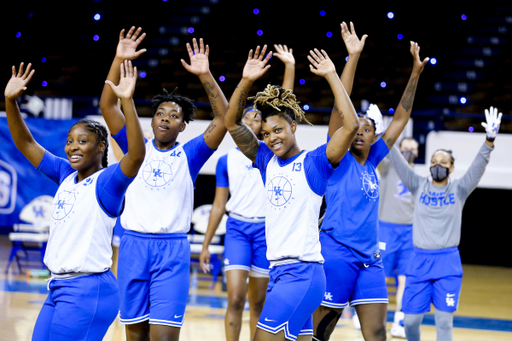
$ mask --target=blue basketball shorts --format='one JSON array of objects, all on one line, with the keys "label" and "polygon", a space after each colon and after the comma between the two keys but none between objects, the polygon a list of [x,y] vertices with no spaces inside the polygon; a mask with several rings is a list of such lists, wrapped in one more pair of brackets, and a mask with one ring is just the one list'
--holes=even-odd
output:
[{"label": "blue basketball shorts", "polygon": [[149,323],[174,327],[182,327],[190,284],[190,246],[186,234],[182,233],[156,234],[148,234],[125,230],[121,243],[119,253],[118,278],[120,294],[120,321],[125,324],[134,324],[149,320]]},{"label": "blue basketball shorts", "polygon": [[384,242],[386,245],[385,250],[381,250],[384,268],[386,277],[393,277],[396,275],[405,275],[411,254],[414,248],[413,244],[412,229],[412,225],[404,225],[391,223],[387,222],[379,221],[379,241]]},{"label": "blue basketball shorts", "polygon": [[124,233],[124,229],[122,226],[120,221],[121,221],[120,217],[118,217],[116,221],[116,223],[114,227],[113,232],[112,246],[117,247],[119,247],[121,239]]},{"label": "blue basketball shorts", "polygon": [[327,307],[337,309],[343,309],[349,304],[352,306],[364,304],[384,303],[388,304],[388,298],[383,265],[381,259],[369,265],[363,263],[353,255],[352,251],[347,247],[333,239],[328,233],[320,232],[320,239],[322,250],[322,254],[325,260],[324,265],[324,269],[326,277],[326,290],[321,305]]},{"label": "blue basketball shorts", "polygon": [[420,314],[429,312],[431,303],[433,303],[435,308],[441,311],[448,312],[453,312],[457,310],[462,281],[462,277],[463,273],[459,251],[457,247],[435,250],[427,250],[415,248],[412,254],[408,269],[406,273],[406,283],[402,303],[402,311],[407,314]]},{"label": "blue basketball shorts", "polygon": [[267,249],[265,235],[265,223],[254,223],[246,222],[229,217],[226,224],[224,263],[225,271],[238,269],[239,270],[253,271],[268,276],[270,264],[266,257]]},{"label": "blue basketball shorts", "polygon": [[312,314],[319,306],[325,291],[325,277],[322,264],[318,263],[307,263],[300,262],[296,263],[274,266],[270,271],[270,277],[267,290],[266,301],[258,322],[257,327],[270,333],[276,334],[283,330],[286,339],[291,340],[295,340],[300,335],[313,335],[313,327]]},{"label": "blue basketball shorts", "polygon": [[82,340],[102,340],[108,329],[117,316],[119,308],[119,291],[117,281],[110,270],[103,273],[63,279],[52,279],[49,283],[49,293],[39,314],[33,333],[32,340],[36,341],[51,340],[75,341]]}]

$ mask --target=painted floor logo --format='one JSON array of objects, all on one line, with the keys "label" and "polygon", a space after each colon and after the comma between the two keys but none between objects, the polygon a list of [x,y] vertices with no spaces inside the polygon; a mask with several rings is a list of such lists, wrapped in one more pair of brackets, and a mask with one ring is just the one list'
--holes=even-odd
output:
[{"label": "painted floor logo", "polygon": [[16,199],[17,191],[17,175],[16,170],[12,166],[1,160],[0,161],[0,214],[9,214],[13,212],[15,208]]}]

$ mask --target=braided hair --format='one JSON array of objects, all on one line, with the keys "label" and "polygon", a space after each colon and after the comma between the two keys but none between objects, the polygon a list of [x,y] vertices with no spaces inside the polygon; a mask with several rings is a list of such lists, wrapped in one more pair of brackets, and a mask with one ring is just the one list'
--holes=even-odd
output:
[{"label": "braided hair", "polygon": [[290,123],[293,121],[304,122],[311,126],[313,125],[305,118],[305,113],[299,105],[300,101],[297,101],[296,97],[291,90],[283,88],[277,85],[268,84],[263,92],[259,92],[254,96],[247,99],[250,100],[254,100],[254,109],[260,112],[263,120],[265,122],[267,117],[276,115],[284,119]]},{"label": "braided hair", "polygon": [[78,125],[84,125],[86,129],[94,133],[97,137],[97,143],[104,142],[105,144],[105,149],[103,153],[102,160],[102,167],[104,168],[108,167],[108,145],[109,147],[108,138],[108,132],[104,125],[94,120],[88,119],[81,119],[72,126],[70,130],[74,127]]},{"label": "braided hair", "polygon": [[166,89],[163,89],[163,94],[156,95],[152,100],[153,115],[155,115],[158,108],[162,103],[167,102],[173,102],[177,104],[182,108],[183,112],[184,122],[187,123],[195,119],[195,110],[198,108],[194,105],[193,101],[185,97],[180,96],[175,94],[177,90],[177,86],[170,94]]}]

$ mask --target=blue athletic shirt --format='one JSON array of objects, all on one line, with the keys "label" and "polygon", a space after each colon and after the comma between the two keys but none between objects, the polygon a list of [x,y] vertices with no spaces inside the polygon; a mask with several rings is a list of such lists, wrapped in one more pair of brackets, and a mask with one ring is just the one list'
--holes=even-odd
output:
[{"label": "blue athletic shirt", "polygon": [[218,162],[216,168],[216,186],[219,187],[229,187],[229,180],[227,164],[227,159],[228,155],[226,154],[218,158]]},{"label": "blue athletic shirt", "polygon": [[[325,193],[327,185],[327,181],[333,172],[333,168],[326,156],[326,150],[327,144],[324,144],[314,150],[307,153],[304,162],[304,166],[306,178],[311,189],[318,195],[323,196]],[[258,168],[260,171],[264,184],[266,184],[266,172],[267,166],[274,154],[266,144],[262,142],[260,143],[255,162],[253,167]],[[277,158],[278,162],[281,167],[288,165],[298,158],[304,151],[290,158],[286,159]]]},{"label": "blue athletic shirt", "polygon": [[[183,149],[187,155],[190,174],[194,184],[200,170],[204,164],[215,151],[208,147],[202,134],[183,144]],[[123,152],[126,153],[128,149],[128,144],[126,132],[126,126],[124,126],[117,134],[112,136],[118,144]],[[177,147],[180,144],[178,143],[169,150],[161,151],[163,152],[168,152]],[[154,138],[152,142],[156,150],[160,150],[154,145]],[[149,141],[144,137],[145,143]]]},{"label": "blue athletic shirt", "polygon": [[325,197],[327,207],[321,229],[329,234],[338,242],[350,248],[355,257],[365,264],[371,264],[380,259],[378,236],[379,184],[376,172],[377,166],[389,152],[389,148],[382,139],[378,139],[371,147],[365,166],[360,165],[351,153],[347,152],[329,180]]},{"label": "blue athletic shirt", "polygon": [[[99,176],[96,185],[98,195],[97,200],[104,211],[110,216],[118,217],[122,213],[124,196],[129,184],[135,179],[126,176],[122,173],[119,162],[106,168]],[[71,166],[68,160],[58,157],[47,151],[46,150],[44,156],[37,168],[41,173],[59,185],[71,174],[76,171]]]}]

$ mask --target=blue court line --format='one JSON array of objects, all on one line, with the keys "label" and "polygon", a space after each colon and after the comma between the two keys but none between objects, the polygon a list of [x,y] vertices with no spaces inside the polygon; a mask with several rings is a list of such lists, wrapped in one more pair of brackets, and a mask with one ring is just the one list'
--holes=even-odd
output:
[{"label": "blue court line", "polygon": [[[460,316],[454,315],[454,328],[460,328],[473,329],[494,331],[507,332],[512,332],[512,320],[495,319]],[[11,281],[5,280],[0,280],[0,291],[11,292],[19,292],[28,293],[47,294],[47,285],[46,281],[37,282],[29,281]],[[221,308],[225,309],[227,306],[227,297],[221,297],[189,294],[187,305],[194,306],[217,308]],[[422,324],[426,325],[435,326],[434,314],[425,314]],[[388,311],[387,318],[387,322],[393,322],[394,318],[394,311]],[[40,301],[32,301],[29,303],[38,304],[43,303]]]}]

